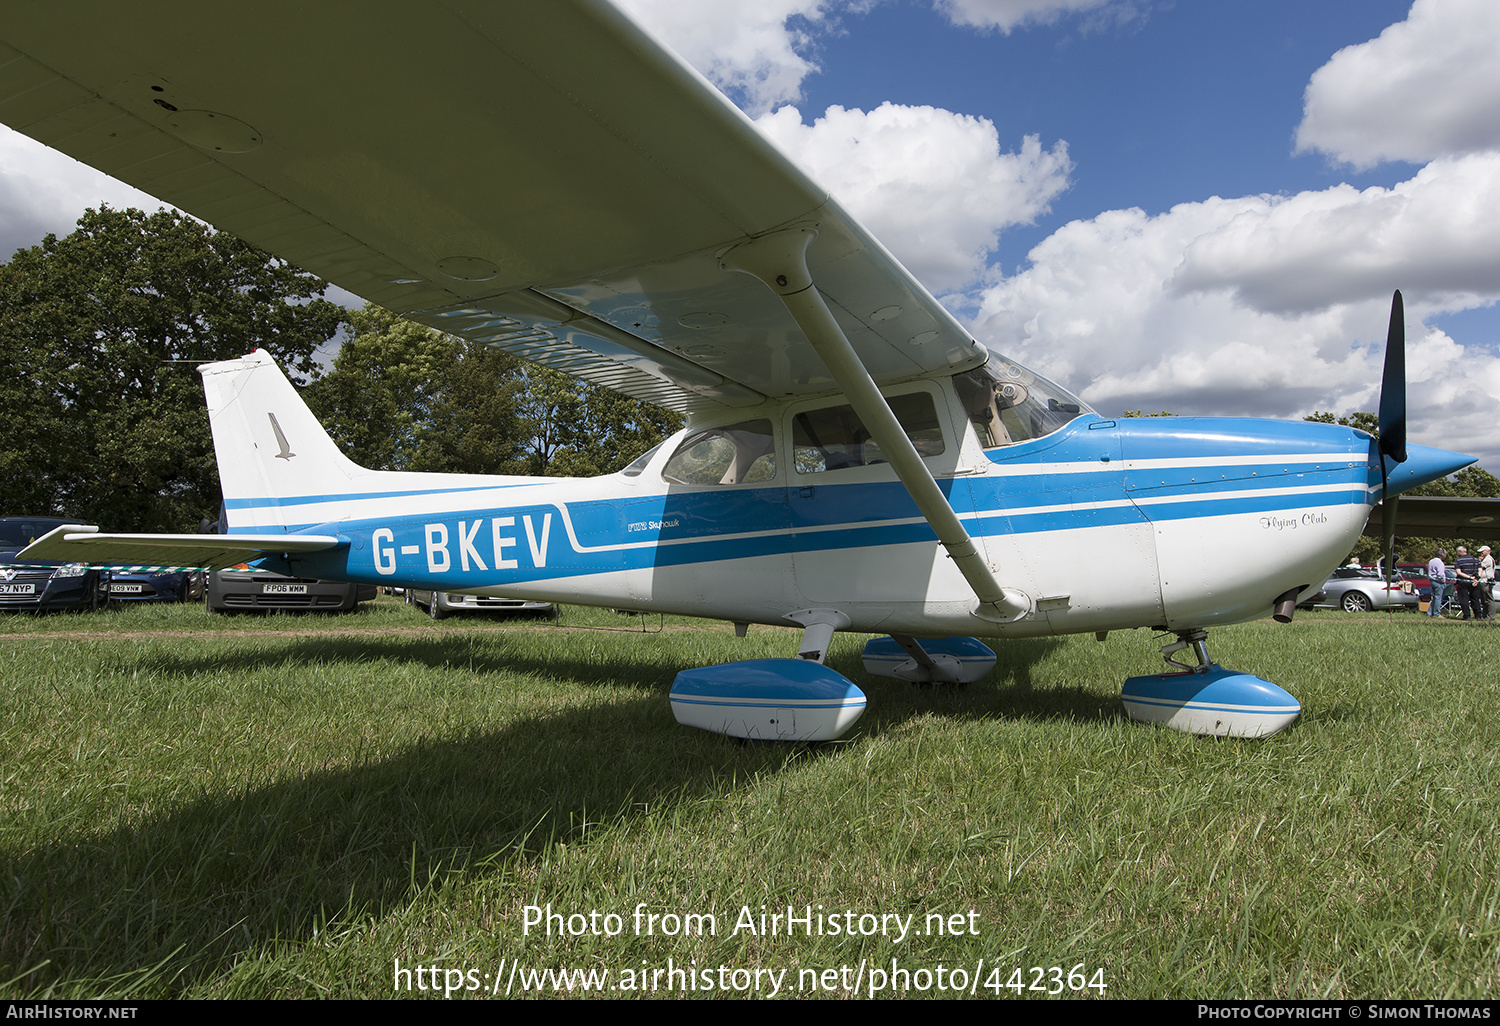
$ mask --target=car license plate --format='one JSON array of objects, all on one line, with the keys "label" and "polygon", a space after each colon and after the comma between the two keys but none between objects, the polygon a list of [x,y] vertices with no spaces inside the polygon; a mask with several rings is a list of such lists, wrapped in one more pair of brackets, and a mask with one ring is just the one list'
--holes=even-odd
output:
[{"label": "car license plate", "polygon": [[31,595],[35,594],[35,585],[32,583],[0,583],[0,595]]},{"label": "car license plate", "polygon": [[120,584],[111,584],[109,587],[109,594],[139,594],[143,593],[143,585],[138,583],[124,583]]},{"label": "car license plate", "polygon": [[263,585],[263,594],[306,594],[308,585],[304,584],[277,584],[272,583]]}]

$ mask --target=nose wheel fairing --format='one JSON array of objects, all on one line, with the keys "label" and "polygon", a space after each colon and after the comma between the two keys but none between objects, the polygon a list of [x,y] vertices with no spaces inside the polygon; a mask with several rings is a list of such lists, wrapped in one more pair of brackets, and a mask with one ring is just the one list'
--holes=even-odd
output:
[{"label": "nose wheel fairing", "polygon": [[[1300,702],[1282,688],[1261,678],[1227,669],[1210,660],[1204,630],[1177,631],[1178,640],[1162,647],[1162,658],[1178,671],[1127,678],[1122,689],[1122,701],[1129,716],[1136,721],[1152,723],[1199,735],[1250,738],[1271,736],[1288,726],[1301,714]],[[1172,655],[1189,650],[1197,659],[1196,665],[1177,661]]]},{"label": "nose wheel fairing", "polygon": [[1121,693],[1127,714],[1134,720],[1161,725],[1199,735],[1251,738],[1271,736],[1291,724],[1301,712],[1300,703],[1282,688],[1260,678],[1211,664],[1201,672],[1169,673],[1127,678]]}]

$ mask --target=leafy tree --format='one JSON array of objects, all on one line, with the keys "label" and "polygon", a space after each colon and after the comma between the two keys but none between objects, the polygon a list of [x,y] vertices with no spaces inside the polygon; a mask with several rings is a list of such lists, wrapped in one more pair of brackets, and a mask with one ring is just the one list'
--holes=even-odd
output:
[{"label": "leafy tree", "polygon": [[333,369],[304,392],[308,402],[352,460],[374,469],[503,474],[586,476],[617,471],[676,429],[681,419],[668,411],[587,384],[558,371],[523,361],[476,342],[466,342],[405,320],[372,304],[350,316],[352,334],[335,358]]},{"label": "leafy tree", "polygon": [[60,514],[103,525],[108,530],[191,531],[202,517],[215,515],[221,503],[216,465],[196,363],[231,358],[264,347],[299,383],[316,374],[314,351],[335,336],[343,311],[322,298],[323,281],[181,214],[102,208],[85,212],[73,234],[18,251],[0,270],[0,356],[8,373],[0,381],[0,480],[0,515]]},{"label": "leafy tree", "polygon": [[1379,419],[1377,414],[1366,411],[1359,411],[1347,416],[1336,417],[1332,413],[1317,411],[1303,419],[1308,421],[1343,425],[1365,431],[1375,437],[1379,438]]},{"label": "leafy tree", "polygon": [[379,470],[410,470],[422,435],[429,424],[433,382],[453,359],[460,341],[395,315],[371,303],[348,315],[350,332],[334,359],[331,371],[305,391],[303,397],[345,454],[360,465]]},{"label": "leafy tree", "polygon": [[677,431],[684,421],[680,416],[656,405],[630,398],[606,388],[575,382],[578,387],[580,417],[568,425],[563,435],[566,444],[554,454],[550,472],[562,476],[591,476],[618,471]]},{"label": "leafy tree", "polygon": [[573,441],[584,418],[584,383],[564,373],[540,365],[528,364],[522,369],[517,411],[524,423],[527,434],[526,449],[526,472],[535,475],[558,475],[554,462]]},{"label": "leafy tree", "polygon": [[508,354],[474,341],[462,341],[451,352],[449,360],[430,384],[427,428],[419,442],[411,469],[460,473],[516,474],[525,472],[523,453],[526,426],[518,411],[521,380],[517,372],[520,361]]}]

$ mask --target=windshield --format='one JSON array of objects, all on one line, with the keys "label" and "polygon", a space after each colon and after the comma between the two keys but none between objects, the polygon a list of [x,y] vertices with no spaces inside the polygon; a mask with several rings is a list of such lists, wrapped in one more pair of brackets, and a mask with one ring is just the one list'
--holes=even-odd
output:
[{"label": "windshield", "polygon": [[44,518],[9,518],[0,520],[0,547],[19,549],[24,548],[43,535],[68,522],[67,520]]},{"label": "windshield", "polygon": [[954,376],[953,381],[983,448],[1005,446],[1050,434],[1081,415],[1095,413],[1086,404],[1056,384],[994,353],[982,367]]}]

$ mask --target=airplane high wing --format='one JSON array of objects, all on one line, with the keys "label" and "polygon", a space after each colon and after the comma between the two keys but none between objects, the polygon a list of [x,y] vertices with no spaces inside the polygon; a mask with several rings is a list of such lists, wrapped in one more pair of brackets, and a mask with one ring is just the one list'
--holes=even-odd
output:
[{"label": "airplane high wing", "polygon": [[615,8],[601,1],[275,4],[212,9],[180,0],[133,5],[129,16],[102,2],[13,6],[0,26],[0,118],[25,133],[398,313],[683,412],[756,405],[765,397],[823,393],[837,386],[775,297],[761,282],[720,269],[720,255],[741,242],[779,230],[807,228],[818,234],[806,257],[814,279],[863,365],[880,384],[983,363],[985,350],[869,235],[696,72],[655,44]]},{"label": "airplane high wing", "polygon": [[[1273,683],[1222,669],[1207,657],[1206,628],[1270,615],[1290,620],[1299,594],[1325,579],[1360,534],[1373,502],[1462,468],[1471,458],[1405,443],[1404,313],[1394,302],[1380,409],[1381,440],[1340,425],[1201,418],[1104,419],[1061,387],[981,346],[889,253],[704,80],[603,0],[450,0],[210,7],[178,0],[12,5],[0,25],[0,120],[400,314],[688,414],[688,428],[617,475],[580,481],[374,472],[348,461],[264,351],[201,367],[231,534],[271,569],[302,576],[644,609],[805,628],[797,658],[733,663],[679,674],[672,705],[681,722],[746,737],[835,738],[864,710],[864,693],[823,662],[835,631],[884,632],[863,653],[868,672],[916,682],[969,682],[993,666],[995,653],[968,633],[1004,638],[1153,627],[1177,635],[1162,653],[1181,672],[1130,678],[1122,694],[1130,716],[1201,733],[1261,735],[1291,723],[1301,706]],[[222,540],[105,536],[85,527],[57,532],[17,557],[99,561],[223,546]]]},{"label": "airplane high wing", "polygon": [[[1402,496],[1397,505],[1396,533],[1404,536],[1469,539],[1491,541],[1500,540],[1500,498],[1479,498],[1436,496]],[[1373,511],[1364,532],[1367,536],[1381,538],[1383,506],[1377,505]]]}]

